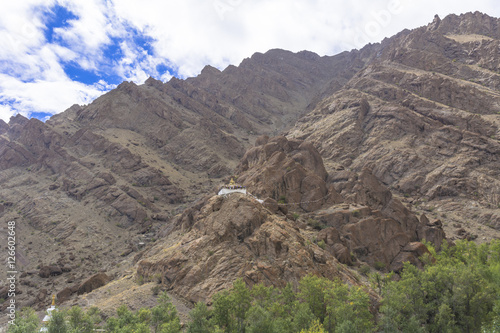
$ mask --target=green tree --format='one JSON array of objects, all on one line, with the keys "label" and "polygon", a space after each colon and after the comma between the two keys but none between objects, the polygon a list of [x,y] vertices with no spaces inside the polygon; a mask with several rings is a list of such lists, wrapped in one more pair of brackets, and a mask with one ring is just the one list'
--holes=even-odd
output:
[{"label": "green tree", "polygon": [[37,315],[35,311],[30,307],[26,307],[21,310],[19,315],[16,318],[13,325],[9,325],[7,332],[10,333],[33,333],[38,332],[39,326],[39,320]]},{"label": "green tree", "polygon": [[69,332],[73,333],[92,333],[94,330],[94,318],[88,313],[92,313],[93,310],[85,313],[81,308],[77,306],[73,306],[72,308],[67,311],[66,315],[68,319]]},{"label": "green tree", "polygon": [[236,327],[236,323],[232,315],[232,303],[230,297],[230,293],[227,289],[214,295],[213,300],[213,316],[211,321],[215,327],[216,326],[220,327],[225,333],[234,332]]},{"label": "green tree", "polygon": [[230,299],[236,320],[237,324],[237,332],[241,333],[245,333],[245,324],[246,314],[250,307],[251,303],[251,298],[250,291],[242,279],[237,279],[233,284],[233,286],[231,294]]},{"label": "green tree", "polygon": [[127,327],[128,326],[132,326],[136,323],[138,322],[138,318],[132,313],[126,305],[122,305],[117,309],[118,323],[119,328],[123,329]]},{"label": "green tree", "polygon": [[322,324],[317,319],[313,321],[312,324],[310,328],[306,330],[304,329],[299,332],[302,333],[325,333],[325,331]]},{"label": "green tree", "polygon": [[452,248],[444,246],[442,251],[436,254],[436,263],[428,262],[423,271],[405,262],[400,282],[392,281],[385,286],[383,292],[384,298],[381,310],[382,316],[381,325],[385,327],[391,322],[399,331],[410,331],[408,327],[414,327],[413,331],[421,329],[431,332],[477,332],[492,321],[494,304],[498,297],[498,285],[496,276],[500,277],[493,268],[496,264],[498,246],[483,245],[479,246],[471,242],[457,242],[456,246]]},{"label": "green tree", "polygon": [[258,305],[252,306],[248,312],[247,319],[247,328],[245,332],[254,333],[274,333],[273,324],[273,318],[269,312],[265,309]]},{"label": "green tree", "polygon": [[193,309],[189,314],[191,322],[188,325],[188,330],[187,328],[188,333],[211,333],[214,329],[213,325],[210,323],[209,318],[211,316],[211,312],[208,308],[204,302],[198,302]]},{"label": "green tree", "polygon": [[163,293],[158,299],[158,305],[151,309],[151,310],[143,308],[134,313],[129,310],[127,306],[123,305],[117,309],[117,317],[108,318],[106,325],[106,331],[114,333],[151,333],[150,326],[153,332],[168,333],[177,333],[181,331],[180,319],[179,319],[175,306],[171,303],[167,294]]},{"label": "green tree", "polygon": [[66,333],[68,332],[68,328],[65,320],[65,316],[63,312],[54,310],[53,312],[52,310],[51,318],[48,324],[48,333]]},{"label": "green tree", "polygon": [[354,331],[359,332],[370,332],[373,328],[373,315],[369,312],[370,300],[368,294],[360,287],[354,286],[350,288],[345,284],[338,280],[332,282],[331,287],[325,291],[325,301],[327,305],[327,315],[324,323],[325,329],[329,332],[335,332],[339,331],[346,332]]},{"label": "green tree", "polygon": [[180,320],[178,316],[177,310],[171,302],[169,297],[167,293],[163,291],[158,298],[158,305],[151,309],[151,323],[154,333],[161,331],[162,332],[177,332],[174,330],[180,331]]},{"label": "green tree", "polygon": [[181,327],[179,318],[178,317],[168,322],[162,324],[160,328],[160,333],[180,333],[181,331]]},{"label": "green tree", "polygon": [[309,307],[312,313],[322,322],[324,321],[327,313],[325,298],[325,291],[331,288],[333,284],[329,280],[312,275],[306,275],[299,283],[299,287],[300,291],[298,295]]},{"label": "green tree", "polygon": [[295,303],[293,320],[292,325],[293,330],[290,331],[294,332],[299,332],[305,330],[307,330],[316,318],[312,312],[308,304],[297,301]]}]

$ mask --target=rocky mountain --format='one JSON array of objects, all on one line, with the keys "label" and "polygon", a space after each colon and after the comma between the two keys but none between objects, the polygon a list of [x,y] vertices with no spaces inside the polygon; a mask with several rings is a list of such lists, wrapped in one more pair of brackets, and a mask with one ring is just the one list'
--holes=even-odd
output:
[{"label": "rocky mountain", "polygon": [[[326,58],[307,51],[296,53],[280,50],[258,54],[222,71],[208,66],[197,77],[163,83],[151,78],[142,85],[126,82],[86,106],[74,106],[44,123],[18,115],[0,124],[0,220],[15,221],[18,238],[17,259],[20,278],[18,301],[43,310],[53,293],[65,304],[96,305],[110,313],[122,302],[137,307],[154,304],[154,285],[168,290],[178,306],[210,298],[213,293],[229,286],[239,276],[250,284],[261,282],[274,285],[294,283],[310,272],[356,284],[366,283],[355,270],[364,265],[398,272],[405,260],[421,266],[418,257],[427,251],[420,241],[432,241],[438,249],[446,239],[466,238],[484,242],[500,235],[500,105],[499,20],[477,12],[459,16],[437,17],[429,25],[388,38],[381,43]],[[245,186],[252,195],[215,196],[217,188],[232,177]]]},{"label": "rocky mountain", "polygon": [[75,294],[88,279],[103,271],[111,277],[121,276],[133,263],[131,259],[139,250],[157,238],[156,231],[201,196],[212,192],[223,176],[228,176],[258,134],[276,132],[291,125],[324,91],[344,84],[363,63],[359,58],[344,54],[334,57],[321,57],[309,52],[293,53],[280,50],[273,50],[245,60],[239,67],[230,66],[222,72],[208,66],[197,78],[182,80],[174,79],[164,84],[151,78],[142,86],[126,82],[87,106],[74,106],[44,123],[18,115],[0,126],[0,212],[2,220],[17,222],[19,239],[18,254],[22,279],[18,301],[42,309],[50,299],[50,294],[58,293],[61,300]]},{"label": "rocky mountain", "polygon": [[[178,295],[182,295],[191,302],[207,299],[215,292],[229,287],[236,278],[243,277],[248,284],[263,283],[283,287],[288,281],[298,285],[299,279],[311,272],[330,278],[339,277],[353,284],[359,283],[349,268],[340,264],[351,266],[362,261],[373,265],[378,264],[397,271],[402,267],[402,258],[420,263],[412,247],[418,247],[417,242],[424,239],[434,242],[438,249],[445,237],[439,222],[431,224],[424,215],[419,219],[402,205],[367,169],[358,176],[352,173],[347,181],[336,180],[357,197],[349,199],[337,193],[334,185],[327,189],[325,181],[327,176],[321,157],[312,145],[297,140],[289,141],[284,137],[269,138],[265,137],[257,140],[257,147],[248,150],[242,161],[243,174],[238,178],[258,195],[267,198],[262,204],[252,196],[237,193],[229,195],[210,196],[185,212],[160,232],[161,237],[152,248],[140,254],[137,273],[149,280],[155,276],[161,277],[161,283]],[[301,216],[290,214],[288,209],[313,213]],[[278,194],[282,199],[278,203],[270,197]],[[276,192],[265,192],[270,188]],[[293,200],[302,203],[294,205]],[[181,233],[174,237],[176,231]]]},{"label": "rocky mountain", "polygon": [[375,58],[339,91],[322,101],[311,113],[299,120],[295,127],[287,133],[289,137],[306,139],[315,145],[325,160],[328,172],[341,169],[358,171],[367,166],[371,167],[375,176],[398,194],[415,209],[442,218],[448,226],[449,235],[454,235],[453,224],[470,227],[470,232],[489,239],[500,223],[499,141],[500,97],[498,90],[500,83],[500,69],[498,61],[500,30],[499,20],[477,12],[458,16],[452,15],[441,20],[437,17],[427,26],[411,31],[404,31],[392,38],[382,42]]}]

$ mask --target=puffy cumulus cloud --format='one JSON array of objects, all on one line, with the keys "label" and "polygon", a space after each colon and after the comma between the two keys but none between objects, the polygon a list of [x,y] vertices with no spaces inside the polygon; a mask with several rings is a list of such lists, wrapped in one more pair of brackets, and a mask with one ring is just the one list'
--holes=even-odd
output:
[{"label": "puffy cumulus cloud", "polygon": [[29,0],[25,1],[11,1],[2,3],[2,9],[0,12],[0,59],[6,59],[17,56],[22,56],[43,44],[44,38],[42,30],[44,26],[43,23],[37,15],[36,10],[37,6],[50,6],[54,2],[51,0]]},{"label": "puffy cumulus cloud", "polygon": [[0,104],[0,119],[8,123],[10,118],[11,117],[18,113],[17,111],[13,109],[10,105],[4,105]]},{"label": "puffy cumulus cloud", "polygon": [[58,110],[62,111],[74,104],[86,104],[98,97],[105,91],[115,87],[101,81],[92,85],[87,85],[71,80],[57,80],[53,81],[45,80],[41,80],[30,82],[24,82],[12,77],[0,74],[0,79],[2,94],[0,97],[0,119],[7,121],[16,113],[20,113],[28,117],[33,113],[44,113],[55,114],[54,110]]},{"label": "puffy cumulus cloud", "polygon": [[[147,77],[135,59],[127,64],[134,69],[122,69],[121,53],[108,55],[109,50],[121,41],[130,38],[130,32],[120,19],[115,16],[110,2],[97,0],[84,2],[73,0],[29,0],[27,1],[6,3],[0,15],[0,119],[7,120],[14,113],[20,113],[29,116],[33,113],[45,113],[54,114],[62,111],[75,103],[83,104],[89,102],[125,79],[142,81]],[[154,69],[144,66],[146,70],[154,73]],[[126,72],[131,75],[120,75]]]},{"label": "puffy cumulus cloud", "polygon": [[113,11],[106,2],[96,1],[87,1],[59,0],[58,5],[65,8],[77,17],[70,20],[67,27],[59,28],[54,29],[57,35],[75,50],[84,55],[99,55],[102,46],[110,42],[110,37],[118,34],[123,33],[116,25],[117,20],[113,16]]},{"label": "puffy cumulus cloud", "polygon": [[[50,14],[50,9],[56,5],[57,1],[45,0],[30,0],[26,1],[8,2],[2,4],[0,15],[0,118],[6,121],[15,113],[19,113],[29,116],[33,112],[46,112],[52,114],[60,112],[75,103],[86,103],[102,94],[101,85],[86,85],[72,80],[68,77],[63,64],[79,60],[82,56],[82,49],[89,50],[98,50],[96,39],[92,40],[88,35],[83,37],[89,43],[87,48],[81,41],[72,41],[61,43],[48,43],[46,34],[47,28],[46,23]],[[77,14],[85,17],[94,15],[101,10],[87,10],[87,14],[80,10],[74,9]],[[77,36],[78,29],[70,25],[70,29],[61,34],[67,39],[71,38],[66,36],[73,31],[72,36]]]},{"label": "puffy cumulus cloud", "polygon": [[5,2],[0,13],[0,118],[5,120],[16,112],[28,115],[32,112],[58,113],[75,103],[87,103],[123,80],[134,81],[140,85],[149,75],[165,81],[174,75],[182,77],[196,76],[207,63],[222,70],[229,64],[238,65],[245,57],[274,48],[281,48],[293,51],[308,50],[324,55],[333,55],[345,50],[361,47],[370,42],[377,42],[406,28],[410,29],[429,23],[436,13],[443,17],[450,13],[461,13],[478,10],[493,16],[500,16],[500,8],[494,0],[441,2],[433,0],[361,0],[354,2],[335,0],[153,0],[24,0]]}]

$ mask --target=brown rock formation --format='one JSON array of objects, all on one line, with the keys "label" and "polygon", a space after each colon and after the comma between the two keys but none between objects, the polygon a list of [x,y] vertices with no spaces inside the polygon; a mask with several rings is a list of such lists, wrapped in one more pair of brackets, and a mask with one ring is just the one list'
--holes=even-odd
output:
[{"label": "brown rock formation", "polygon": [[[320,102],[313,111],[301,119],[287,135],[288,139],[299,138],[312,142],[325,160],[328,172],[333,176],[336,171],[349,169],[358,173],[369,165],[374,176],[396,193],[407,198],[409,203],[425,206],[416,207],[420,213],[425,212],[437,220],[439,211],[451,221],[471,221],[493,227],[500,224],[498,209],[500,188],[499,159],[500,98],[497,92],[500,85],[498,46],[500,40],[498,19],[476,12],[457,16],[452,14],[441,20],[437,18],[430,25],[410,31],[405,31],[375,46],[378,54],[340,90]],[[490,233],[484,233],[485,239],[491,239]]]},{"label": "brown rock formation", "polygon": [[76,291],[79,295],[90,292],[93,290],[103,286],[107,283],[109,282],[110,278],[104,273],[99,273],[92,276],[86,280],[80,285]]},{"label": "brown rock formation", "polygon": [[419,258],[426,254],[431,258],[431,254],[425,245],[419,242],[413,242],[407,244],[398,255],[398,256],[393,259],[390,266],[390,270],[394,271],[399,273],[402,269],[406,261],[422,269],[423,263]]},{"label": "brown rock formation", "polygon": [[300,208],[306,211],[312,211],[321,207],[324,203],[339,200],[338,194],[333,190],[327,188],[326,180],[327,174],[321,157],[315,148],[310,143],[299,140],[289,140],[282,136],[269,139],[264,137],[259,139],[256,144],[261,144],[248,150],[243,157],[237,170],[241,174],[238,180],[247,187],[255,195],[264,199],[270,198],[294,208]]},{"label": "brown rock formation", "polygon": [[43,266],[41,269],[40,267],[39,276],[43,278],[48,278],[52,276],[55,276],[60,275],[64,272],[62,270],[59,266],[53,265],[51,266]]},{"label": "brown rock formation", "polygon": [[195,214],[192,228],[174,244],[167,248],[161,240],[149,251],[144,254],[144,259],[139,262],[137,274],[148,278],[161,273],[163,283],[177,294],[193,302],[204,300],[220,290],[230,287],[236,278],[241,277],[249,284],[262,283],[269,285],[282,286],[287,282],[297,283],[299,279],[309,273],[316,274],[331,278],[338,277],[353,282],[349,272],[338,268],[335,257],[309,241],[305,235],[289,221],[271,213],[255,200],[240,194],[232,194],[226,197],[222,196],[211,197]]}]

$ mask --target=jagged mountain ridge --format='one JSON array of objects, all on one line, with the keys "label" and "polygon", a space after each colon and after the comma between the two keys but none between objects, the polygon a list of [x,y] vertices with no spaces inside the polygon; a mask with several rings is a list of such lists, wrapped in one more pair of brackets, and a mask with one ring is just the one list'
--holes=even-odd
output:
[{"label": "jagged mountain ridge", "polygon": [[[452,15],[441,20],[437,17],[430,25],[402,33],[382,43],[382,51],[368,66],[359,72],[337,93],[322,101],[315,110],[300,120],[289,133],[290,137],[305,138],[314,143],[325,160],[328,171],[347,168],[357,171],[368,165],[372,166],[375,176],[402,196],[407,196],[404,200],[418,210],[418,205],[440,217],[451,215],[449,226],[456,223],[468,224],[474,219],[487,228],[496,228],[500,222],[499,143],[500,96],[498,92],[500,81],[500,68],[498,64],[499,20],[480,13],[469,13],[459,17]],[[476,233],[482,229],[480,225],[470,230]]]},{"label": "jagged mountain ridge", "polygon": [[[135,271],[133,258],[145,246],[146,250],[137,257],[147,261],[147,251],[177,244],[180,238],[168,237],[163,231],[178,220],[173,217],[189,204],[215,189],[221,178],[231,174],[249,147],[263,143],[256,136],[287,130],[288,139],[305,139],[316,147],[325,162],[324,184],[314,178],[310,188],[286,185],[287,167],[296,168],[290,159],[269,161],[273,154],[265,155],[264,162],[277,162],[270,169],[265,164],[252,171],[258,176],[263,166],[286,181],[279,190],[259,188],[258,177],[253,177],[240,167],[236,170],[250,190],[278,201],[282,195],[292,198],[320,197],[325,190],[338,193],[337,200],[321,202],[318,207],[299,207],[299,212],[310,209],[308,217],[354,237],[351,243],[328,234],[322,236],[332,252],[347,263],[352,249],[360,260],[370,263],[381,260],[389,267],[398,255],[408,258],[411,251],[400,251],[410,241],[420,240],[427,231],[415,232],[417,223],[439,230],[439,223],[420,216],[422,211],[441,219],[453,236],[452,223],[464,222],[475,216],[495,228],[498,215],[498,97],[498,20],[479,13],[451,16],[412,31],[405,31],[381,43],[331,57],[320,57],[312,53],[275,50],[252,56],[237,67],[231,66],[222,71],[207,66],[198,77],[164,83],[151,79],[141,86],[126,82],[87,106],[75,106],[43,123],[17,116],[7,124],[0,122],[0,218],[17,221],[23,233],[20,255],[26,258],[22,302],[42,306],[50,293],[76,287],[92,274],[104,270],[117,281]],[[369,221],[383,221],[377,210],[388,207],[366,199],[362,179],[369,179],[372,173],[410,205],[411,212],[400,204],[405,221],[412,220],[413,235],[404,237],[390,248],[390,256],[380,249],[380,239],[363,240],[361,227]],[[38,276],[38,268],[61,265],[72,270],[47,279]],[[267,219],[288,228],[293,219],[280,217],[277,209]],[[396,233],[407,232],[407,225],[390,222]],[[464,225],[465,233],[480,233],[478,229]],[[497,231],[486,229],[483,237],[493,237]],[[338,218],[349,220],[348,225],[338,224]],[[343,212],[339,205],[353,205]],[[387,199],[390,193],[384,189],[380,191]],[[202,251],[216,250],[203,246]],[[275,167],[285,168],[277,173]]]},{"label": "jagged mountain ridge", "polygon": [[103,129],[116,128],[130,130],[144,136],[147,145],[173,163],[195,173],[205,173],[217,177],[230,172],[230,168],[243,154],[248,145],[258,134],[275,132],[290,126],[293,122],[327,86],[337,82],[339,87],[356,72],[352,67],[359,66],[357,59],[343,55],[331,57],[321,57],[309,52],[292,53],[280,50],[272,50],[264,54],[256,54],[249,59],[245,59],[239,67],[230,66],[221,72],[213,67],[206,67],[198,77],[185,80],[173,79],[164,84],[151,78],[142,86],[126,82],[88,106],[77,111],[75,118],[82,126],[93,126]]},{"label": "jagged mountain ridge", "polygon": [[[24,294],[18,298],[21,303],[42,309],[52,293],[58,293],[62,300],[74,294],[91,275],[104,270],[111,277],[120,277],[133,262],[128,258],[156,238],[154,230],[166,223],[188,203],[213,190],[218,182],[217,177],[228,175],[257,135],[275,132],[290,125],[311,103],[316,95],[333,85],[339,87],[356,72],[352,68],[360,65],[358,60],[345,54],[334,57],[320,57],[308,52],[295,53],[274,49],[265,54],[257,54],[237,68],[232,66],[222,72],[208,67],[196,79],[174,80],[164,84],[153,79],[140,86],[126,82],[87,106],[74,106],[44,123],[17,115],[8,124],[0,123],[0,169],[1,175],[0,212],[2,219],[17,221],[22,234],[18,251],[22,261]],[[251,108],[248,102],[255,99],[255,103]]]}]

